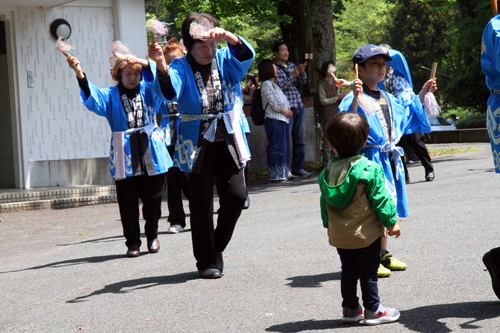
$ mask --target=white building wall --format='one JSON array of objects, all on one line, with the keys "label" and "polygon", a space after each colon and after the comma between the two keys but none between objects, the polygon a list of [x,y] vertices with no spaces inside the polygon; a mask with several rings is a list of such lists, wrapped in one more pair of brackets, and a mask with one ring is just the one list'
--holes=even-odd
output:
[{"label": "white building wall", "polygon": [[[20,125],[21,151],[21,175],[24,179],[24,187],[39,187],[78,184],[108,184],[112,182],[109,176],[108,165],[109,146],[111,134],[107,120],[87,110],[80,101],[78,84],[74,72],[67,64],[65,56],[56,50],[55,41],[50,34],[49,29],[51,22],[58,18],[65,18],[72,27],[72,34],[67,42],[77,48],[71,53],[80,59],[84,71],[91,82],[98,87],[102,87],[116,84],[110,77],[109,47],[114,40],[120,39],[131,46],[139,56],[144,57],[147,50],[143,1],[119,0],[84,0],[53,8],[27,7],[18,7],[11,15],[15,38],[15,51],[17,62],[16,75],[19,81],[17,114]],[[34,80],[34,88],[28,88],[28,72],[32,72]]]}]

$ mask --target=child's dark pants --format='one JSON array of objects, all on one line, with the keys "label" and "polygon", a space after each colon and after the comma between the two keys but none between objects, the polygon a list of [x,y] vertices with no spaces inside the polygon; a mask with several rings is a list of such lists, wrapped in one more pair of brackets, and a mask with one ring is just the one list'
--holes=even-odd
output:
[{"label": "child's dark pants", "polygon": [[337,248],[342,263],[341,292],[343,300],[342,306],[356,309],[359,303],[359,298],[356,296],[357,292],[357,281],[359,278],[362,294],[363,306],[370,311],[377,311],[380,301],[378,294],[377,279],[377,273],[381,258],[380,253],[381,238],[379,238],[369,246],[359,249],[343,249]]}]

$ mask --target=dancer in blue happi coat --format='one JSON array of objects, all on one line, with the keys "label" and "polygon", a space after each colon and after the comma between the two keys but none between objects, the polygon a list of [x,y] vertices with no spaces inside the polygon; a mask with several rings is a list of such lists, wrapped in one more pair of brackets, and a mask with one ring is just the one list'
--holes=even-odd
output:
[{"label": "dancer in blue happi coat", "polygon": [[145,229],[148,250],[152,253],[157,252],[160,247],[158,237],[158,221],[161,216],[161,207],[162,195],[165,188],[165,174],[172,165],[172,160],[168,154],[163,135],[156,123],[156,113],[168,113],[163,100],[154,91],[156,77],[151,76],[150,83],[142,81],[142,73],[157,72],[155,63],[140,59],[132,55],[128,55],[123,59],[118,60],[112,70],[112,77],[118,81],[118,85],[99,89],[89,82],[77,58],[69,56],[67,62],[75,72],[80,86],[80,98],[87,109],[107,119],[112,132],[110,155],[110,172],[115,181],[118,202],[123,230],[126,241],[127,257],[138,257],[140,252],[139,197],[143,203],[143,216],[146,222]]},{"label": "dancer in blue happi coat", "polygon": [[[165,97],[167,102],[177,102],[181,120],[175,149],[174,162],[182,171],[189,173],[191,228],[194,255],[197,261],[197,267],[201,278],[212,279],[221,277],[223,269],[223,252],[230,240],[246,199],[246,188],[244,176],[244,167],[250,158],[250,154],[245,133],[249,132],[248,122],[243,114],[240,83],[253,61],[256,52],[244,39],[220,28],[217,20],[212,15],[192,13],[184,21],[182,27],[182,37],[188,51],[186,56],[175,60],[167,67],[161,48],[156,44],[151,44],[149,54],[157,63],[160,84],[156,87],[158,94]],[[213,189],[214,179],[218,182],[218,190],[220,206],[216,229],[213,220]],[[219,39],[228,42],[228,47],[217,48]]]},{"label": "dancer in blue happi coat", "polygon": [[[492,7],[494,16],[486,26],[483,32],[481,48],[481,64],[482,70],[486,77],[486,85],[491,90],[491,94],[487,102],[487,127],[490,139],[493,158],[496,173],[500,173],[500,15],[498,15],[498,1],[492,0]],[[497,297],[500,299],[500,247],[492,249],[483,255],[483,262],[491,275],[493,289]]]},{"label": "dancer in blue happi coat", "polygon": [[500,173],[500,36],[500,15],[495,15],[485,27],[482,38],[481,53],[481,64],[482,70],[486,77],[486,86],[490,89],[491,94],[487,102],[487,127],[490,139],[493,158],[496,173]]},{"label": "dancer in blue happi coat", "polygon": [[[354,54],[352,59],[354,66],[358,66],[360,78],[348,84],[345,80],[337,80],[337,85],[352,85],[354,90],[343,99],[339,107],[339,112],[352,111],[362,114],[367,120],[370,127],[370,132],[367,143],[362,152],[369,159],[381,165],[384,170],[386,181],[386,188],[394,199],[399,217],[405,217],[409,216],[407,202],[405,176],[401,158],[403,154],[402,148],[396,146],[403,134],[417,132],[430,133],[430,127],[427,117],[421,108],[417,109],[405,108],[401,106],[396,98],[391,94],[378,89],[377,84],[385,79],[386,71],[386,61],[393,60],[384,49],[372,44],[368,44],[360,47]],[[384,266],[392,270],[405,270],[406,265],[393,257],[386,249],[387,238],[383,236],[381,248],[381,264],[379,270],[379,276],[387,276],[391,274]],[[424,87],[428,87],[432,82],[428,81]]]},{"label": "dancer in blue happi coat", "polygon": [[[394,95],[398,100],[402,107],[414,109],[418,114],[422,114],[421,109],[423,108],[424,100],[427,91],[423,87],[418,96],[414,94],[412,80],[408,65],[403,55],[398,51],[392,49],[389,45],[383,44],[381,47],[387,51],[392,60],[387,62],[387,72],[384,81],[378,83],[378,88]],[[420,160],[425,170],[425,177],[426,181],[433,181],[435,177],[434,170],[429,153],[424,142],[424,135],[420,132],[414,132],[410,134],[404,134],[401,138],[399,145],[406,150],[412,148]],[[403,164],[405,171],[406,181],[407,185],[410,181],[408,170],[406,166],[406,162],[403,157]]]}]

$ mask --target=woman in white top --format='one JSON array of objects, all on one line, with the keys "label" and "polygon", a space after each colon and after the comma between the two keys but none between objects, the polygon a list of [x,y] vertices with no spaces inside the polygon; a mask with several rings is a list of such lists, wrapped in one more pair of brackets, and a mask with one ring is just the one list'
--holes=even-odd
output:
[{"label": "woman in white top", "polygon": [[277,73],[277,69],[272,60],[266,59],[259,63],[258,68],[258,80],[263,83],[261,87],[262,105],[265,110],[265,128],[268,140],[267,153],[267,161],[269,174],[268,179],[269,182],[287,181],[290,170],[290,138],[287,128],[289,119],[294,114],[290,109],[290,105],[287,98],[275,82]]}]

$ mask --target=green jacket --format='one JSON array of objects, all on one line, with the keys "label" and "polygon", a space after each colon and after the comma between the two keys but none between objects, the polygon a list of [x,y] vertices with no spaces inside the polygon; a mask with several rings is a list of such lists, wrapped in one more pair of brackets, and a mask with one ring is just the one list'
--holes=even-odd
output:
[{"label": "green jacket", "polygon": [[395,203],[392,197],[386,189],[384,172],[382,167],[361,155],[356,155],[349,158],[332,158],[318,178],[321,192],[321,214],[324,227],[329,229],[328,232],[331,245],[342,248],[361,248],[369,245],[385,233],[384,227],[389,227],[395,224],[397,220]]}]

